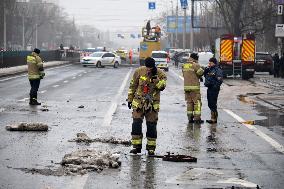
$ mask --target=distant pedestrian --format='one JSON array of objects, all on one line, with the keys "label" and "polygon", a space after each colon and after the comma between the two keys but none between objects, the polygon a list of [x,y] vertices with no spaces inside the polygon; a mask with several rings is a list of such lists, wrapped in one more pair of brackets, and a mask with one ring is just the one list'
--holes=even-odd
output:
[{"label": "distant pedestrian", "polygon": [[276,54],[273,56],[273,63],[274,77],[277,78],[279,77],[280,71],[280,61],[278,53],[274,53]]},{"label": "distant pedestrian", "polygon": [[151,26],[150,21],[149,19],[146,25],[147,35],[148,37],[150,34]]},{"label": "distant pedestrian", "polygon": [[45,75],[42,60],[39,55],[40,54],[40,50],[36,48],[35,48],[33,52],[29,55],[27,56],[28,72],[28,77],[30,84],[31,87],[30,92],[30,100],[29,104],[32,105],[40,105],[42,104],[37,101],[37,94],[39,87],[41,78],[42,80]]},{"label": "distant pedestrian", "polygon": [[279,71],[279,75],[282,79],[284,76],[284,53],[283,53],[280,59],[279,63],[280,63],[279,67],[280,67]]},{"label": "distant pedestrian", "polygon": [[129,51],[129,59],[131,65],[132,63],[133,52],[131,48]]},{"label": "distant pedestrian", "polygon": [[223,80],[223,74],[221,68],[220,69],[217,63],[217,59],[215,58],[211,58],[210,57],[208,66],[205,69],[204,74],[205,78],[205,82],[204,84],[207,88],[207,93],[208,107],[210,108],[211,112],[211,119],[205,121],[211,124],[217,123],[218,114],[217,107],[217,102],[221,84],[222,84]]}]

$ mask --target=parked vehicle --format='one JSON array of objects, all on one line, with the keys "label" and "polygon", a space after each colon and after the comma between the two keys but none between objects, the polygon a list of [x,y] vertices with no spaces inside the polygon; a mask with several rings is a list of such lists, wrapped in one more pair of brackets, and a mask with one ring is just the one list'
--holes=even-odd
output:
[{"label": "parked vehicle", "polygon": [[157,67],[166,71],[169,71],[169,67],[168,65],[169,61],[169,57],[167,52],[165,51],[152,51],[152,55],[151,55],[154,60],[155,60],[156,64]]},{"label": "parked vehicle", "polygon": [[267,52],[256,52],[256,58],[255,71],[260,72],[269,72],[270,75],[274,74],[273,73],[273,60],[272,55]]},{"label": "parked vehicle", "polygon": [[244,79],[248,79],[253,77],[255,72],[254,68],[255,62],[255,48],[256,50],[255,41],[255,36],[252,34],[246,34],[241,37],[235,36],[229,34],[225,34],[215,40],[215,56],[219,63],[219,64],[223,71],[224,77],[231,75],[234,77],[238,75]]},{"label": "parked vehicle", "polygon": [[115,67],[113,68],[117,68],[121,63],[121,58],[117,55],[113,53],[109,52],[96,52],[94,53],[93,53],[88,56],[82,58],[81,63],[84,67],[91,65],[93,65],[97,67],[100,67],[109,65]]}]

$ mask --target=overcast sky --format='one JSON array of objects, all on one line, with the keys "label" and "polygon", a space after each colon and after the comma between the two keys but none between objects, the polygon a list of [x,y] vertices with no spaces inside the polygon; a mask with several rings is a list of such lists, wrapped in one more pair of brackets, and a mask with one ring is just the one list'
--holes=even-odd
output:
[{"label": "overcast sky", "polygon": [[[109,30],[114,31],[118,30],[131,32],[134,31],[140,31],[146,20],[156,15],[160,12],[165,11],[170,9],[171,5],[171,0],[154,0],[156,3],[157,10],[153,11],[148,10],[148,2],[152,0],[88,0],[60,0],[60,6],[63,7],[70,16],[74,16],[77,24],[85,24],[92,25],[101,30]],[[173,0],[175,5],[177,2],[177,0]]]}]

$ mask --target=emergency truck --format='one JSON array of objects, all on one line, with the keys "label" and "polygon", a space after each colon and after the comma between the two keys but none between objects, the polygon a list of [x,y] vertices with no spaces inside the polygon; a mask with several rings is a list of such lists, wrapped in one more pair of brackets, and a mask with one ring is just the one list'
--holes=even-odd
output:
[{"label": "emergency truck", "polygon": [[216,39],[215,44],[215,56],[219,63],[219,64],[223,71],[224,77],[231,75],[234,77],[238,75],[243,79],[248,79],[253,77],[255,72],[254,68],[255,64],[255,39],[254,35],[250,34],[243,35],[242,37],[236,37],[230,34],[226,34],[221,36],[221,37]]},{"label": "emergency truck", "polygon": [[147,35],[147,31],[146,28],[142,28],[142,33],[143,41],[140,42],[140,47],[139,58],[140,66],[146,65],[145,64],[145,60],[147,57],[151,57],[152,53],[152,51],[160,51],[161,49],[161,44],[159,38],[156,36],[154,31],[152,29],[149,33],[149,35]]}]

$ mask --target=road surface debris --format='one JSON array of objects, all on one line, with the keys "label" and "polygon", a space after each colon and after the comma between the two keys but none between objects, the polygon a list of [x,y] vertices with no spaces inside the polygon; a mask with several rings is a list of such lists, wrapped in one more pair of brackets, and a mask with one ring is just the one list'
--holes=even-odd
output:
[{"label": "road surface debris", "polygon": [[82,105],[78,106],[78,108],[85,108],[83,107],[85,106]]},{"label": "road surface debris", "polygon": [[110,152],[104,151],[106,152],[99,152],[95,150],[90,150],[86,149],[88,150],[79,150],[65,155],[62,160],[61,164],[63,167],[65,176],[66,175],[74,175],[78,174],[82,175],[87,173],[88,172],[94,171],[101,172],[103,169],[108,168],[119,168],[121,164],[121,162],[119,159],[120,154],[113,154]]},{"label": "road surface debris", "polygon": [[48,131],[48,125],[41,123],[26,123],[22,122],[24,123],[15,124],[6,126],[6,130],[11,131]]},{"label": "road surface debris", "polygon": [[107,143],[116,144],[120,144],[124,145],[129,146],[131,145],[131,141],[130,140],[126,140],[118,139],[113,137],[107,138],[98,138],[92,139],[85,133],[77,133],[77,138],[70,140],[68,141],[70,142],[74,142],[83,143],[81,142],[88,143],[98,142]]}]

